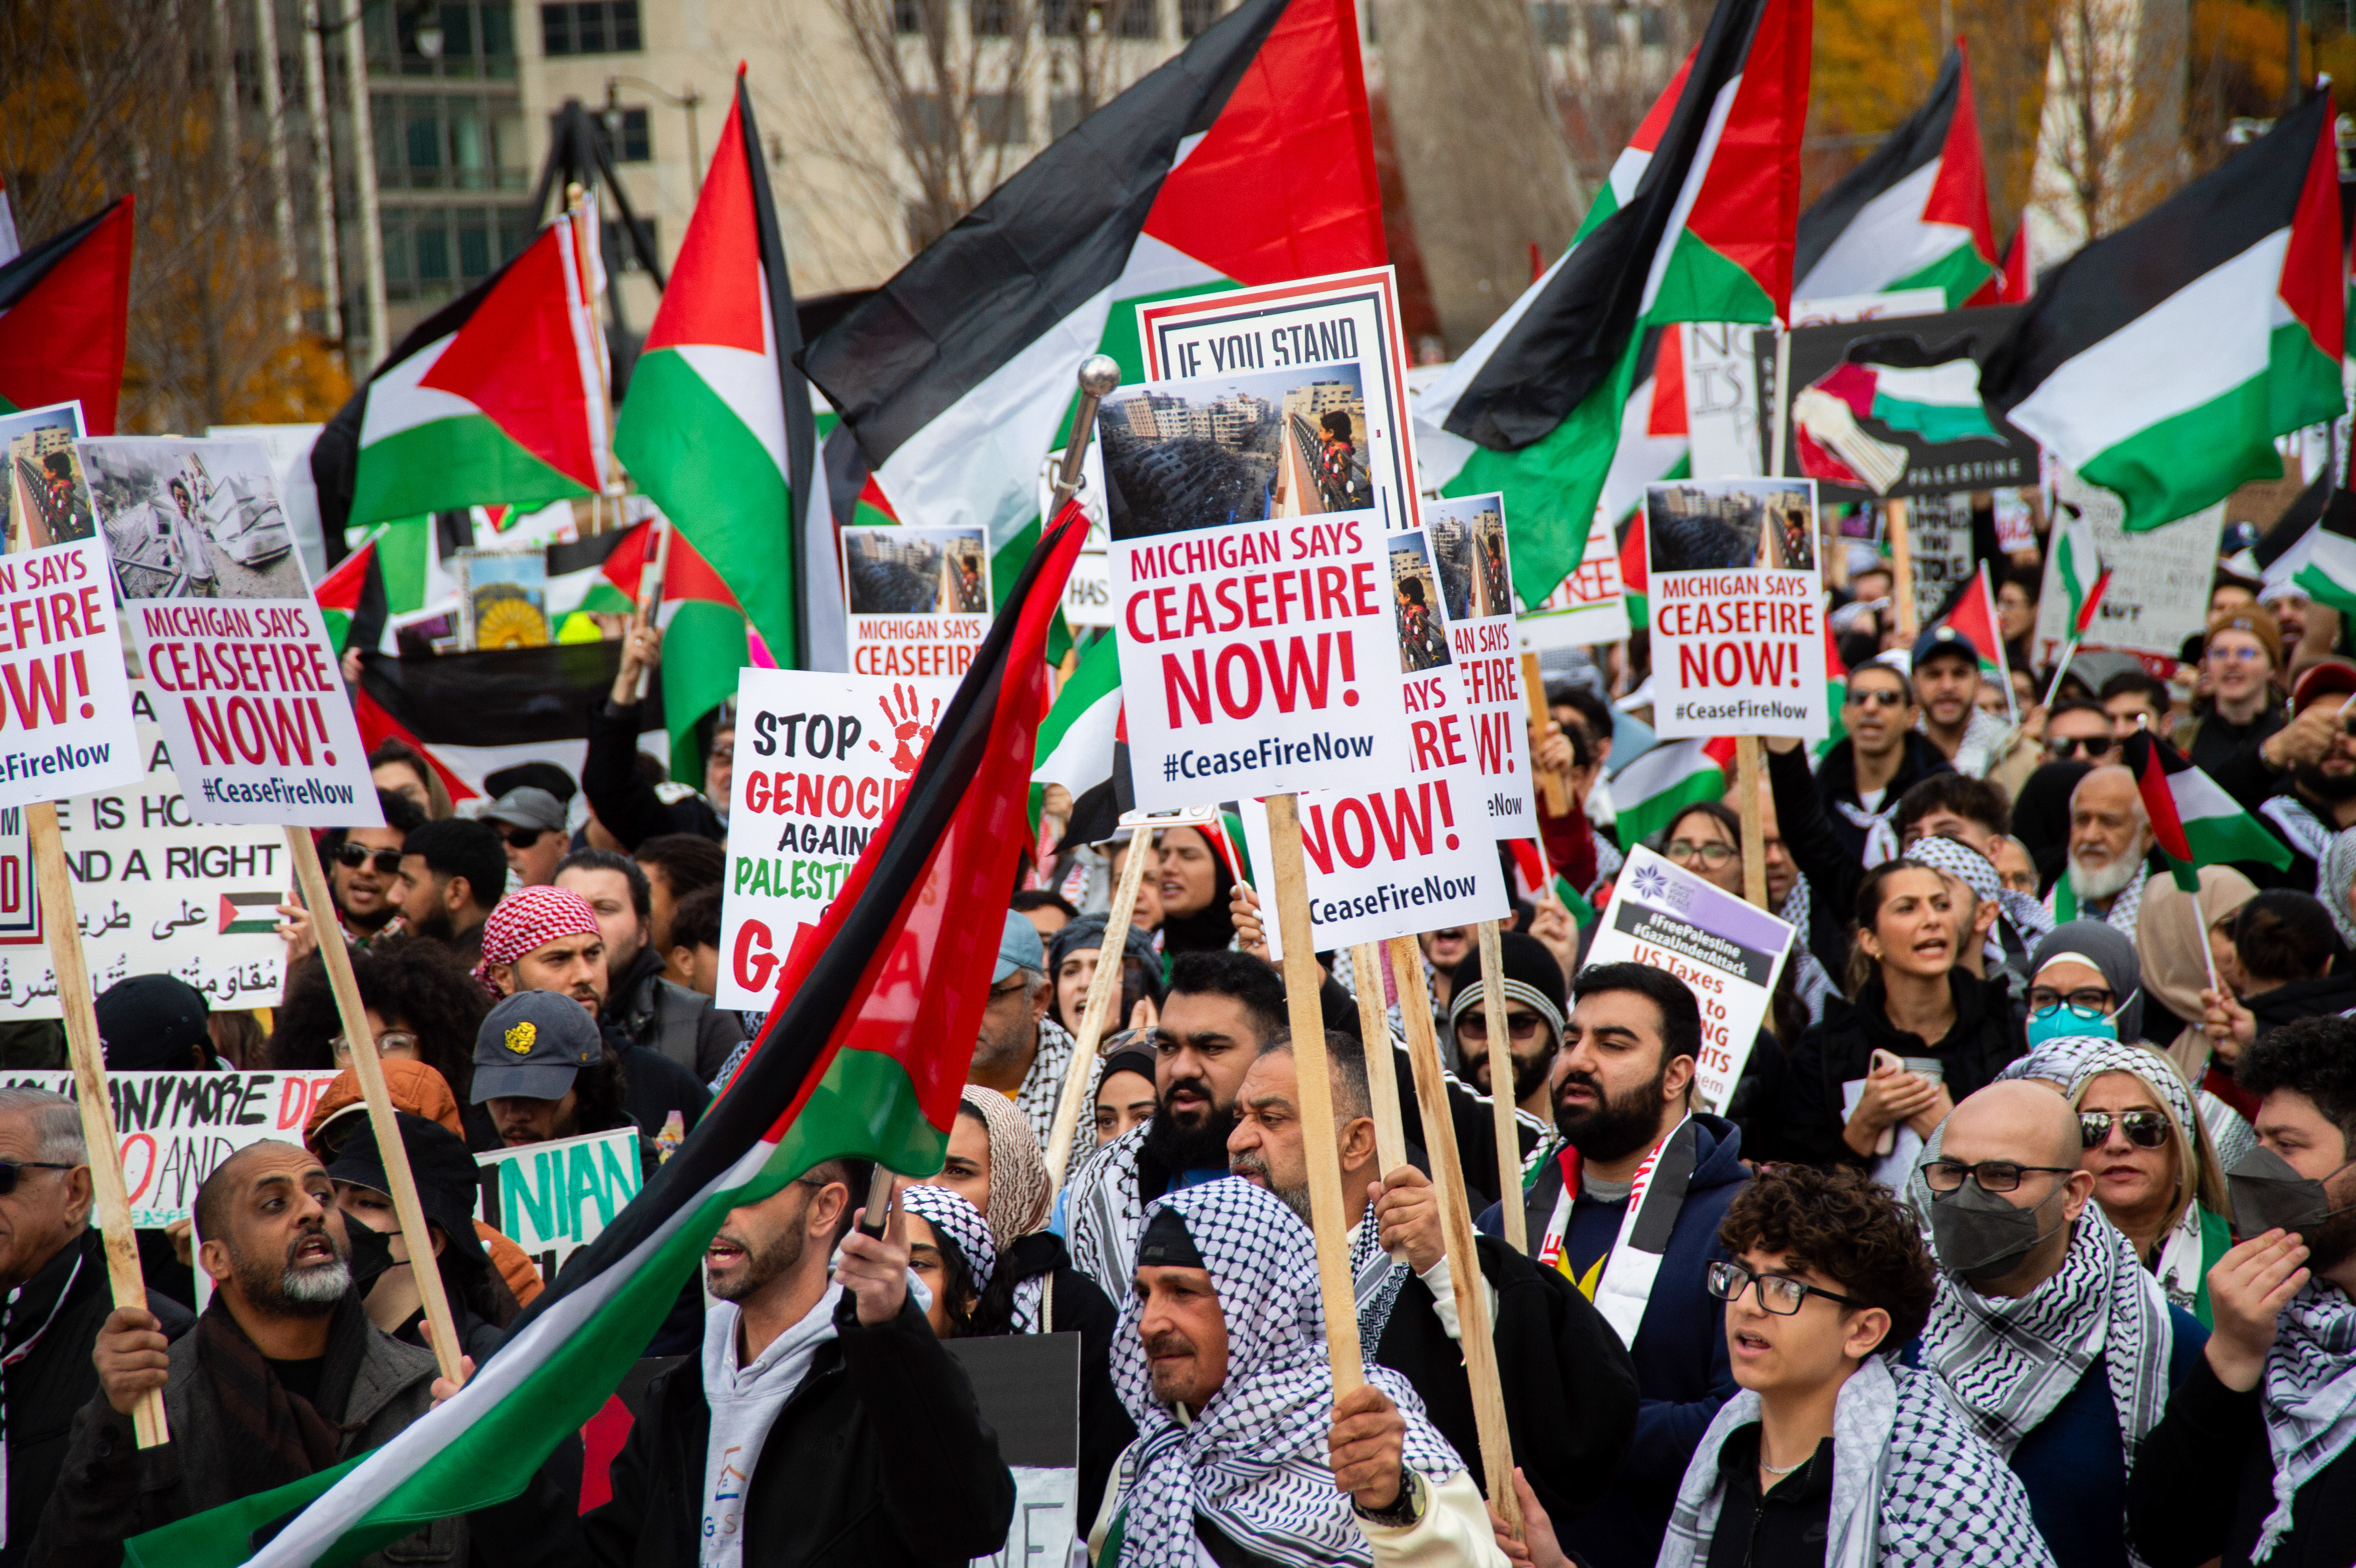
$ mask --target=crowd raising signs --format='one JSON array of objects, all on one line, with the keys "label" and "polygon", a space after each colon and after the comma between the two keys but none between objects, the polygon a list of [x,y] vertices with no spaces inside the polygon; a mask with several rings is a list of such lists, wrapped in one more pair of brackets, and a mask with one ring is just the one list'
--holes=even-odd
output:
[{"label": "crowd raising signs", "polygon": [[1829,729],[1814,485],[1804,480],[1751,479],[1675,483],[1650,486],[1645,499],[1655,731],[1664,739],[1710,738],[1734,733],[1822,740]]}]

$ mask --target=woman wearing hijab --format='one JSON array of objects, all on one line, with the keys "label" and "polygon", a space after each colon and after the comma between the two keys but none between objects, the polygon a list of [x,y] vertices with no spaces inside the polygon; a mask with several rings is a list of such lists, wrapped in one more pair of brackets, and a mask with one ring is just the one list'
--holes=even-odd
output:
[{"label": "woman wearing hijab", "polygon": [[2132,943],[2119,931],[2098,920],[2079,920],[2062,923],[2038,944],[2030,956],[2026,1040],[2032,1050],[2046,1040],[2102,1036],[2132,1043],[2142,1040],[2143,997],[2139,960]]},{"label": "woman wearing hijab", "polygon": [[1141,1046],[1128,1046],[1115,1051],[1105,1059],[1093,1103],[1096,1142],[1108,1143],[1151,1117],[1158,1103],[1152,1051]]},{"label": "woman wearing hijab", "polygon": [[[1093,913],[1068,923],[1047,942],[1048,975],[1055,990],[1049,1012],[1066,1031],[1077,1036],[1089,987],[1103,947],[1107,916]],[[1149,933],[1133,925],[1128,930],[1123,954],[1122,990],[1106,1019],[1108,1030],[1133,1023],[1141,1002],[1157,1009],[1164,993],[1162,963]]]},{"label": "woman wearing hijab", "polygon": [[2206,1275],[2232,1243],[2223,1167],[2183,1080],[2166,1056],[2143,1044],[2090,1041],[2072,1064],[2067,1093],[2080,1118],[2083,1168],[2094,1177],[2094,1199],[2158,1281],[2170,1303],[2194,1314],[2205,1328],[2212,1326]]},{"label": "woman wearing hijab", "polygon": [[[2202,992],[2212,987],[2211,970],[2234,991],[2239,972],[2232,935],[2234,919],[2258,891],[2247,878],[2228,866],[2201,867],[2199,894],[2186,894],[2169,879],[2149,882],[2138,913],[2136,939],[2142,984],[2157,1026],[2161,1008],[2182,1027],[2164,1040],[2160,1026],[2147,1030],[2188,1082],[2199,1083],[2206,1070],[2212,1044],[2200,1025],[2203,1013]],[[2356,833],[2351,833],[2347,857],[2356,875]],[[2342,913],[2343,930],[2356,930],[2356,921]],[[2336,842],[2331,854],[2342,853]]]}]

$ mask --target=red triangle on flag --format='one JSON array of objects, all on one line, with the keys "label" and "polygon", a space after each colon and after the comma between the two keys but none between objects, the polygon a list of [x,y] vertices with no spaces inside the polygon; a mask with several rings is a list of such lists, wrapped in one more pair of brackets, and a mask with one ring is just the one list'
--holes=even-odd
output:
[{"label": "red triangle on flag", "polygon": [[95,217],[0,266],[0,400],[19,409],[79,400],[86,432],[93,437],[114,434],[127,344],[128,299],[134,238],[133,198],[126,195]]},{"label": "red triangle on flag", "polygon": [[[691,600],[712,602],[742,611],[739,602],[682,530],[673,528],[662,593],[665,601]],[[659,538],[651,522],[638,524],[624,534],[606,558],[601,573],[632,602],[637,601],[648,557],[657,549]]]},{"label": "red triangle on flag", "polygon": [[[1961,66],[1957,96],[1940,157],[1938,172],[1922,214],[1924,222],[1961,227],[1970,232],[1976,252],[1993,268],[1997,265],[1980,135],[1977,125],[1967,52],[1963,38],[1955,40]],[[1965,303],[1976,306],[1997,303],[2001,273],[1989,279]]]},{"label": "red triangle on flag", "polygon": [[1641,507],[1635,514],[1621,544],[1619,559],[1619,569],[1623,593],[1648,593],[1648,565],[1645,518]]},{"label": "red triangle on flag", "polygon": [[349,554],[333,569],[319,579],[314,590],[315,602],[324,610],[357,613],[360,605],[370,564],[376,556],[377,541],[372,539]]},{"label": "red triangle on flag", "polygon": [[732,96],[728,115],[691,217],[680,245],[670,279],[643,349],[646,353],[683,344],[715,345],[758,354],[766,352],[762,277],[754,196],[736,100]]},{"label": "red triangle on flag", "polygon": [[1648,412],[1646,431],[1652,436],[1689,436],[1682,349],[1683,329],[1677,325],[1663,326],[1655,359],[1653,400]]},{"label": "red triangle on flag", "polygon": [[585,488],[595,492],[601,483],[590,427],[593,390],[584,383],[582,350],[574,331],[574,310],[565,276],[571,227],[562,221],[548,228],[507,270],[419,383],[423,387],[448,392],[472,402],[511,440]]},{"label": "red triangle on flag", "polygon": [[1731,108],[1686,222],[1687,231],[1751,276],[1780,315],[1788,315],[1800,202],[1800,151],[1808,104],[1812,18],[1812,0],[1769,0],[1762,10],[1735,88]]}]

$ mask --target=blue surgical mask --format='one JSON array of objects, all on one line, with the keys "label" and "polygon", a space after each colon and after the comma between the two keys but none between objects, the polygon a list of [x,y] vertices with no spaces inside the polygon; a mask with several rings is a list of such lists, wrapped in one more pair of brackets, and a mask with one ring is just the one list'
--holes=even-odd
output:
[{"label": "blue surgical mask", "polygon": [[2115,1016],[2098,1013],[2089,1014],[2064,1004],[2058,1004],[2029,1016],[2026,1025],[2027,1042],[2030,1050],[2053,1040],[2077,1038],[2118,1039]]}]

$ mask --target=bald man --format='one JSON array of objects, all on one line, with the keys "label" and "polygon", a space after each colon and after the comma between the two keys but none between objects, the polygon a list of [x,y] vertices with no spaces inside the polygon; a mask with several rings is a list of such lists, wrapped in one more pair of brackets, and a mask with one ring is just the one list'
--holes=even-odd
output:
[{"label": "bald man", "polygon": [[2134,776],[2125,766],[2096,767],[2082,778],[2072,795],[2067,867],[2045,901],[2058,923],[2079,918],[2100,919],[2134,940],[2142,894],[2149,874],[2147,859],[2155,842]]},{"label": "bald man", "polygon": [[2130,1243],[2090,1201],[2094,1178],[2080,1168],[2085,1137],[2081,1117],[2057,1091],[2038,1081],[2003,1081],[1966,1096],[1944,1124],[1921,1170],[1931,1194],[1929,1218],[1940,1274],[1937,1301],[1921,1339],[1922,1363],[1944,1380],[1956,1403],[2025,1483],[2036,1523],[2061,1568],[2129,1568],[2124,1531],[2128,1452],[2162,1416],[2169,1392],[2194,1366],[2209,1336],[2196,1317],[2170,1305]]}]

